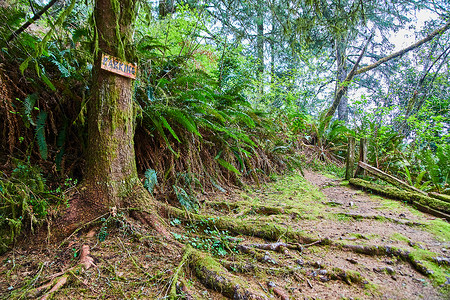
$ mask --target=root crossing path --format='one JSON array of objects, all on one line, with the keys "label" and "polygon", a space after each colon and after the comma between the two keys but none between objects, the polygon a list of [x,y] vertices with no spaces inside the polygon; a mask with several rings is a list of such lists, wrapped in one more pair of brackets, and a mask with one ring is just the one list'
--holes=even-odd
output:
[{"label": "root crossing path", "polygon": [[450,250],[450,228],[447,222],[420,212],[401,202],[380,197],[349,187],[345,182],[308,170],[304,176],[297,174],[282,176],[275,181],[261,186],[202,196],[200,209],[194,213],[163,204],[157,210],[170,237],[162,235],[125,211],[107,215],[80,229],[59,245],[46,245],[39,248],[16,248],[0,257],[0,298],[25,299],[71,299],[102,298],[115,299],[448,299],[450,282],[449,254]]}]

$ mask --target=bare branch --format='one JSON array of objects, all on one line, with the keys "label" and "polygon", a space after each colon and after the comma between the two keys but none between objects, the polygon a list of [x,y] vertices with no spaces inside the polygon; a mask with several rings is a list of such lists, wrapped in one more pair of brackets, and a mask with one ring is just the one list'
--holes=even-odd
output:
[{"label": "bare branch", "polygon": [[360,69],[355,72],[355,75],[361,74],[373,69],[386,62],[390,60],[400,56],[414,49],[431,40],[436,36],[443,33],[444,32],[450,28],[450,19],[444,26],[434,31],[426,37],[423,39],[399,51],[387,56],[380,59],[376,62],[368,66],[364,67]]},{"label": "bare branch", "polygon": [[51,7],[59,0],[52,0],[40,11],[34,15],[31,19],[24,23],[23,25],[10,35],[7,41],[8,43],[12,41],[20,34],[25,30],[33,23],[38,19]]}]

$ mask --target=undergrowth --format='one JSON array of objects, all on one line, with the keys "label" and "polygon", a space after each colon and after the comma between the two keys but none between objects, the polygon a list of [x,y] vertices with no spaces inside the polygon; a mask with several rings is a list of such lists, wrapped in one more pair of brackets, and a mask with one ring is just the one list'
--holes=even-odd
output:
[{"label": "undergrowth", "polygon": [[46,179],[43,177],[41,168],[32,165],[26,161],[17,161],[15,168],[12,169],[9,176],[3,172],[0,172],[0,254],[9,248],[7,247],[15,241],[22,232],[33,232],[36,227],[42,224],[57,205],[68,205],[68,200],[64,193],[77,183],[68,178],[61,186],[53,190],[48,186]]}]

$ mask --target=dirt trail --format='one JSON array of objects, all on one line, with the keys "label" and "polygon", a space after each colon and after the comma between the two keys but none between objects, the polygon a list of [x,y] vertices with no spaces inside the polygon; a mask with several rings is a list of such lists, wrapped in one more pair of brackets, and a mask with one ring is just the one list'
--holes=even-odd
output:
[{"label": "dirt trail", "polygon": [[[396,247],[411,251],[418,249],[425,249],[433,252],[443,257],[448,257],[449,241],[443,241],[424,229],[426,222],[437,218],[419,212],[407,205],[393,200],[388,200],[375,196],[371,196],[356,189],[339,185],[340,181],[331,179],[323,175],[307,171],[304,176],[308,181],[318,187],[325,194],[327,199],[323,204],[329,205],[325,212],[342,216],[341,221],[322,218],[318,220],[302,221],[302,226],[314,229],[317,234],[335,239],[352,240],[356,243]],[[410,264],[387,257],[373,257],[344,252],[340,255],[327,255],[322,259],[332,265],[355,270],[375,284],[379,285],[380,297],[388,299],[442,299],[442,295],[438,294],[428,278],[417,272]],[[382,268],[391,268],[396,274],[391,275],[386,272],[373,271]],[[349,261],[357,261],[356,265]]]},{"label": "dirt trail", "polygon": [[[265,295],[266,299],[276,299],[277,288],[291,299],[446,299],[442,291],[449,292],[450,270],[448,265],[450,232],[448,223],[422,213],[400,202],[371,195],[343,184],[340,180],[333,179],[315,172],[305,171],[305,178],[297,174],[279,177],[278,180],[264,185],[205,197],[199,213],[208,216],[209,220],[229,220],[247,224],[254,232],[263,231],[266,226],[277,226],[282,229],[280,234],[270,241],[247,234],[237,234],[219,227],[210,222],[190,222],[174,216],[168,216],[167,225],[177,242],[189,245],[210,254],[228,270],[229,275],[239,279],[254,294]],[[84,271],[79,270],[68,274],[68,282],[54,295],[56,299],[108,298],[113,299],[166,299],[174,274],[178,274],[186,290],[196,299],[225,299],[220,292],[205,287],[194,274],[189,262],[181,263],[183,251],[132,219],[120,214],[115,217],[107,217],[98,224],[72,236],[63,244],[30,249],[16,249],[0,257],[0,298],[23,298],[34,299],[42,296],[44,289],[35,289],[52,281],[55,275],[76,266],[82,245],[89,245],[94,267]],[[258,247],[288,240],[288,232],[297,232],[316,243],[287,243],[288,248],[262,249]],[[397,253],[394,255],[370,255],[357,253],[363,247]],[[442,266],[432,262],[436,256],[444,260]],[[394,249],[402,249],[403,257]],[[425,276],[426,270],[434,273]]]}]

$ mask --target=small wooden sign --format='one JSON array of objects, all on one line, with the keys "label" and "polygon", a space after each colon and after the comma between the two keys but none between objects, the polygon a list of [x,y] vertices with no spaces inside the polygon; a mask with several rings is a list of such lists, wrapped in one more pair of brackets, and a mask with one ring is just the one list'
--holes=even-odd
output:
[{"label": "small wooden sign", "polygon": [[101,68],[108,71],[130,78],[135,79],[136,77],[137,70],[137,66],[133,64],[121,61],[117,58],[106,54],[102,54]]}]

